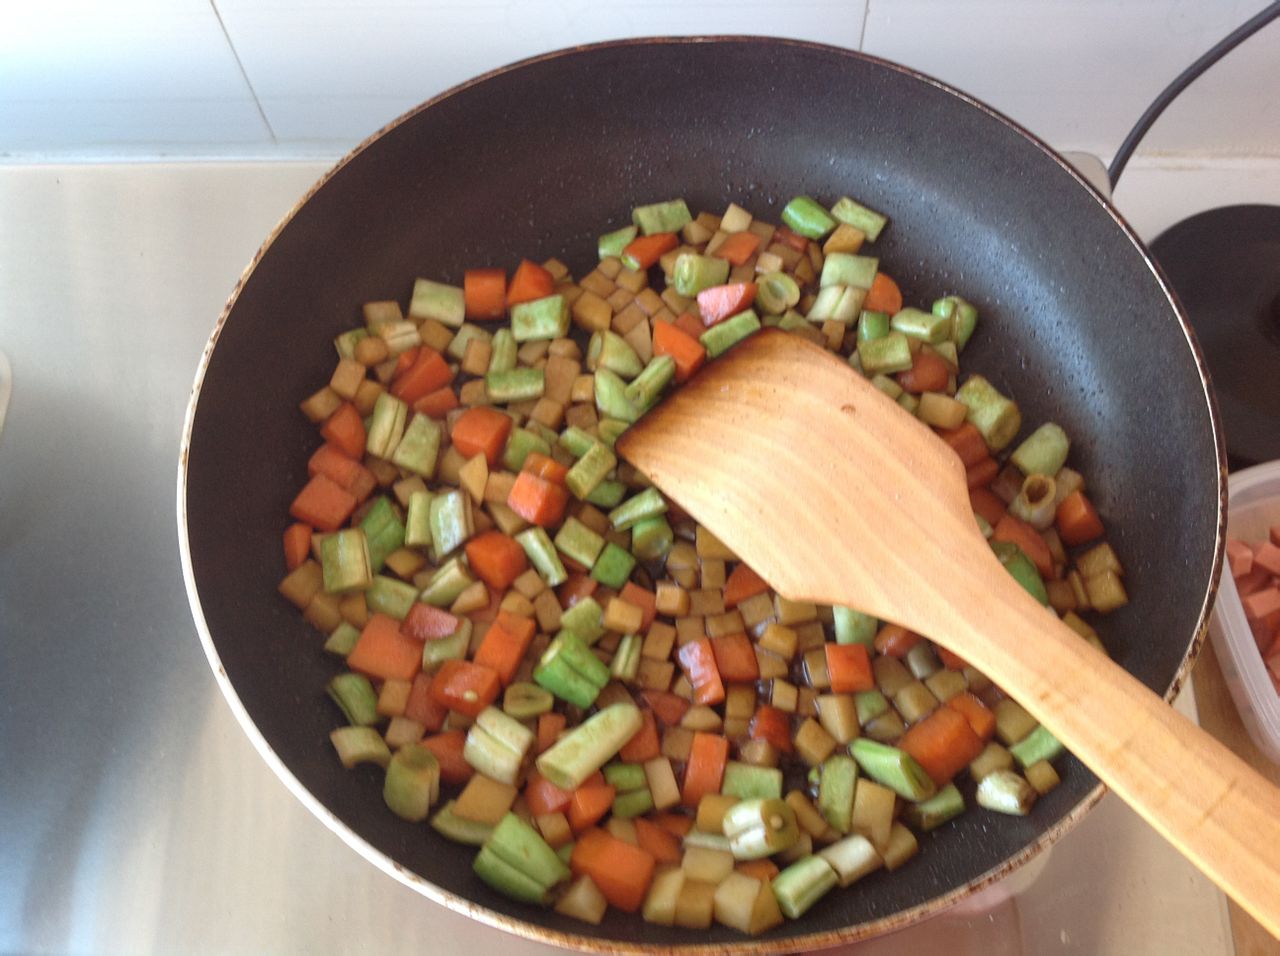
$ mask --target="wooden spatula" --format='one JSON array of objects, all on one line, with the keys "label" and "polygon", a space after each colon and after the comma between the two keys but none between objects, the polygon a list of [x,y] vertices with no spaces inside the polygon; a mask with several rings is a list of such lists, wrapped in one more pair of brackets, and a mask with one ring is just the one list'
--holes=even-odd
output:
[{"label": "wooden spatula", "polygon": [[793,335],[768,329],[746,340],[660,404],[618,440],[618,451],[789,599],[853,607],[927,635],[977,667],[1021,703],[1113,790],[1275,935],[1280,935],[1280,791],[1059,621],[1025,592],[1001,566],[975,523],[959,458],[931,431],[833,355]]}]

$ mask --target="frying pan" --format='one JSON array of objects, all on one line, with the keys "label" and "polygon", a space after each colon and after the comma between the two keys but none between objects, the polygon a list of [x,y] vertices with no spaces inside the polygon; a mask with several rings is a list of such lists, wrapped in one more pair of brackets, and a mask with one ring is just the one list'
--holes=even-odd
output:
[{"label": "frying pan", "polygon": [[593,264],[596,235],[627,220],[632,205],[683,195],[692,209],[718,211],[732,201],[773,222],[790,196],[855,197],[893,217],[875,250],[913,303],[958,291],[980,306],[981,324],[964,361],[1018,399],[1030,425],[1052,418],[1073,435],[1072,464],[1084,473],[1126,568],[1132,604],[1099,624],[1103,639],[1115,659],[1158,693],[1173,696],[1203,636],[1221,559],[1224,459],[1213,402],[1197,346],[1154,262],[1111,206],[1040,141],[972,98],[899,66],[834,47],[765,38],[690,38],[614,42],[542,56],[489,74],[437,97],[375,135],[322,179],[267,240],[229,299],[201,362],[186,423],[178,499],[183,564],[197,626],[222,690],[260,752],[305,805],[363,856],[425,895],[485,922],[551,943],[608,950],[688,946],[790,951],[875,935],[914,922],[1007,873],[1068,830],[1102,795],[1096,778],[1070,756],[1061,762],[1062,783],[1024,819],[973,811],[921,839],[921,854],[906,867],[829,894],[803,918],[751,943],[722,927],[694,934],[611,911],[599,929],[504,899],[471,873],[473,852],[396,818],[382,805],[380,772],[342,770],[325,739],[337,716],[322,691],[336,667],[313,630],[274,591],[282,571],[278,536],[317,439],[296,404],[326,381],[334,360],[331,337],[358,324],[362,301],[390,298],[406,301],[416,275],[460,283],[464,268],[559,256],[580,276]]}]

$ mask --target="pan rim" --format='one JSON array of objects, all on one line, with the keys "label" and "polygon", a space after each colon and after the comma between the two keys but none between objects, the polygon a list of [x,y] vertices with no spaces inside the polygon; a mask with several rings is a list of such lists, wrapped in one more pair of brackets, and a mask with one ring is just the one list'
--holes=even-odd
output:
[{"label": "pan rim", "polygon": [[400,115],[362,140],[322,175],[279,220],[242,271],[226,301],[199,359],[183,423],[176,480],[178,537],[182,575],[197,632],[216,681],[242,729],[272,771],[317,819],[368,862],[427,898],[483,924],[540,943],[599,953],[693,954],[722,953],[778,954],[828,947],[872,938],[914,925],[1014,872],[1074,828],[1107,792],[1100,781],[1065,814],[1019,852],[964,885],[894,914],[840,929],[765,940],[748,938],[728,943],[640,945],[555,930],[497,912],[423,878],[378,849],[321,803],[288,768],[253,720],[225,670],[202,609],[191,558],[186,502],[189,452],[201,392],[217,342],[243,288],[272,245],[297,214],[337,173],[383,136],[428,109],[488,80],[542,63],[600,50],[640,46],[745,43],[799,48],[876,64],[946,92],[1018,133],[1083,187],[1120,229],[1156,279],[1174,313],[1193,356],[1208,411],[1218,467],[1217,520],[1211,571],[1189,646],[1163,698],[1170,703],[1183,686],[1203,646],[1222,568],[1226,522],[1226,455],[1219,414],[1204,356],[1186,314],[1164,273],[1114,204],[1042,139],[1011,118],[965,92],[921,71],[863,52],[814,41],[758,35],[713,35],[635,37],[578,45],[528,57],[476,76],[445,90]]}]

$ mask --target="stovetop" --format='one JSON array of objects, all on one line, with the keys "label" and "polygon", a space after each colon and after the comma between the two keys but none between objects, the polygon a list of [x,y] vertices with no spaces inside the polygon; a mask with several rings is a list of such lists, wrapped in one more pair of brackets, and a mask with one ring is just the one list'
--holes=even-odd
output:
[{"label": "stovetop", "polygon": [[[227,293],[265,234],[326,167],[315,162],[0,168],[0,345],[12,363],[12,397],[0,445],[0,865],[0,952],[271,952],[548,951],[548,947],[506,936],[427,901],[362,860],[301,807],[252,749],[216,688],[192,624],[179,569],[174,500],[180,427],[197,361]],[[856,948],[865,955],[947,945],[949,953],[1231,953],[1223,897],[1116,799],[1109,797],[1055,848],[1002,885],[923,925]],[[1280,163],[1226,162],[1131,166],[1116,200],[1146,239],[1195,210],[1242,200],[1280,202]]]}]

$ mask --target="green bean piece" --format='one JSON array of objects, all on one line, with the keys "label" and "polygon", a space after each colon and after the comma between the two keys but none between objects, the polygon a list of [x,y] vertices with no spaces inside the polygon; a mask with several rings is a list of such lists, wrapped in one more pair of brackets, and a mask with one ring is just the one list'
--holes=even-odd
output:
[{"label": "green bean piece", "polygon": [[607,765],[602,769],[606,784],[613,786],[620,792],[632,791],[647,787],[647,779],[643,764],[633,763],[614,762]]},{"label": "green bean piece", "polygon": [[857,352],[861,360],[864,371],[868,374],[891,374],[912,368],[913,360],[907,338],[902,332],[892,331],[878,339],[859,341],[857,345]]},{"label": "green bean piece", "polygon": [[800,289],[794,278],[783,272],[772,272],[761,277],[757,283],[756,305],[764,312],[770,315],[781,315],[798,303],[800,296]]},{"label": "green bean piece", "polygon": [[927,799],[936,792],[936,786],[930,777],[911,756],[899,749],[865,738],[859,738],[850,745],[849,750],[861,769],[872,779],[908,800],[918,801]]},{"label": "green bean piece", "polygon": [[961,793],[954,783],[948,783],[932,797],[922,802],[907,805],[904,810],[904,815],[909,823],[925,832],[935,829],[962,813],[966,806]]},{"label": "green bean piece", "polygon": [[511,330],[516,342],[522,342],[561,338],[567,335],[570,327],[570,315],[568,306],[562,294],[554,294],[543,298],[517,304],[511,307]]},{"label": "green bean piece", "polygon": [[403,434],[408,413],[408,405],[384,391],[377,396],[372,416],[366,434],[366,452],[376,457],[388,458],[400,441]]},{"label": "green bean piece", "polygon": [[822,763],[820,771],[818,802],[819,809],[827,823],[840,834],[847,834],[851,827],[854,797],[857,780],[857,765],[853,758],[840,754],[833,754]]},{"label": "green bean piece", "polygon": [[549,587],[557,587],[567,579],[567,571],[562,563],[551,539],[545,530],[538,526],[532,526],[514,535],[515,539],[522,547],[531,564]]},{"label": "green bean piece", "polygon": [[875,242],[888,221],[887,217],[865,206],[846,196],[839,199],[831,209],[832,216],[838,221],[856,228],[865,234],[868,241]]},{"label": "green bean piece", "polygon": [[820,239],[835,228],[836,222],[826,210],[809,196],[799,196],[792,199],[783,209],[781,217],[785,225],[795,233],[815,240]]},{"label": "green bean piece", "polygon": [[882,338],[889,333],[891,320],[887,312],[863,310],[859,318],[857,332],[857,338],[859,342]]},{"label": "green bean piece", "polygon": [[597,442],[569,469],[565,481],[566,486],[573,495],[580,500],[584,499],[617,467],[617,460],[611,451],[604,445]]},{"label": "green bean piece", "polygon": [[951,319],[911,307],[905,307],[891,318],[891,327],[904,334],[931,344],[939,344],[950,339],[952,332]]},{"label": "green bean piece", "polygon": [[593,597],[580,598],[572,607],[562,612],[560,623],[561,633],[570,632],[576,635],[587,644],[592,644],[606,632],[603,626],[603,609]]},{"label": "green bean piece", "polygon": [[654,801],[650,790],[647,787],[624,793],[620,792],[616,794],[611,808],[612,815],[621,819],[630,819],[647,813],[654,809]]},{"label": "green bean piece", "polygon": [[590,572],[591,577],[608,587],[619,589],[626,584],[636,564],[636,559],[630,552],[609,540],[605,545]]},{"label": "green bean piece", "polygon": [[820,289],[807,315],[807,319],[811,322],[837,321],[846,324],[851,324],[858,318],[869,290],[861,287],[842,285],[829,285]]},{"label": "green bean piece", "polygon": [[615,447],[616,441],[626,429],[630,427],[630,423],[621,420],[610,418],[601,418],[597,424],[597,433],[599,441],[611,450]]},{"label": "green bean piece", "polygon": [[798,919],[818,900],[839,883],[835,870],[822,857],[809,855],[793,863],[776,876],[770,884],[782,912],[790,919]]},{"label": "green bean piece", "polygon": [[420,596],[422,602],[435,607],[448,607],[474,580],[460,557],[454,557],[443,564],[434,572]]},{"label": "green bean piece", "polygon": [[400,521],[390,501],[384,496],[379,496],[366,512],[360,523],[360,528],[365,534],[368,547],[369,562],[373,572],[380,572],[388,555],[403,546],[405,542],[405,527]]},{"label": "green bean piece", "polygon": [[1066,433],[1057,423],[1045,422],[1020,443],[1010,456],[1010,460],[1026,475],[1038,475],[1055,476],[1065,464],[1068,456],[1070,443]]},{"label": "green bean piece", "polygon": [[628,244],[635,239],[638,233],[638,226],[631,225],[607,233],[599,237],[597,245],[598,257],[601,261],[611,257],[615,258],[620,257]]},{"label": "green bean piece", "polygon": [[786,851],[796,844],[800,837],[799,827],[794,809],[780,798],[749,798],[734,804],[724,814],[722,829],[729,842],[729,848],[735,858],[741,860],[759,859]]},{"label": "green bean piece", "polygon": [[491,343],[491,353],[487,373],[493,373],[509,371],[517,368],[518,358],[518,346],[512,333],[508,327],[502,327],[494,333]]},{"label": "green bean piece", "polygon": [[327,652],[344,657],[351,653],[359,639],[361,631],[344,619],[330,634],[322,648]]},{"label": "green bean piece", "polygon": [[598,412],[603,416],[633,423],[640,417],[640,411],[626,398],[626,383],[617,374],[606,368],[598,368],[594,374],[595,400]]},{"label": "green bean piece", "polygon": [[335,594],[366,590],[372,583],[373,573],[372,560],[365,532],[360,528],[346,528],[325,536],[320,548],[323,588],[326,593]]},{"label": "green bean piece", "polygon": [[625,396],[636,408],[647,409],[657,402],[665,388],[673,381],[675,374],[675,363],[673,357],[666,355],[660,355],[654,357],[646,366],[639,376],[626,387]]},{"label": "green bean piece", "polygon": [[617,507],[625,495],[628,487],[620,481],[612,480],[604,480],[584,499],[589,503],[598,507],[611,509]]},{"label": "green bean piece", "polygon": [[1024,589],[1043,605],[1048,605],[1048,597],[1047,590],[1039,573],[1034,564],[1017,545],[1011,542],[991,541],[990,545],[1004,567]]},{"label": "green bean piece", "polygon": [[731,760],[726,763],[721,785],[721,793],[747,800],[782,797],[784,782],[782,771],[778,768],[748,764]]},{"label": "green bean piece", "polygon": [[872,645],[878,626],[878,620],[870,615],[850,607],[836,606],[833,610],[833,624],[837,644],[857,644]]},{"label": "green bean piece", "polygon": [[430,503],[434,495],[428,491],[415,491],[410,494],[406,515],[404,544],[409,547],[422,548],[429,548],[432,543],[430,525]]},{"label": "green bean piece", "polygon": [[430,519],[432,539],[436,554],[440,557],[448,555],[468,539],[474,532],[470,502],[465,492],[455,489],[433,497],[430,507]]},{"label": "green bean piece", "polygon": [[993,452],[1001,451],[1012,441],[1021,426],[1021,414],[1016,403],[1002,394],[983,376],[976,374],[970,376],[957,391],[955,399],[968,406],[967,420],[976,426]]},{"label": "green bean piece", "polygon": [[642,726],[643,718],[639,708],[632,703],[620,702],[605,707],[565,734],[537,758],[536,767],[543,776],[562,789],[575,789],[597,770],[604,766]]},{"label": "green bean piece", "polygon": [[1041,761],[1051,762],[1059,757],[1065,748],[1046,727],[1040,725],[1020,741],[1008,748],[1021,767],[1025,768]]},{"label": "green bean piece", "polygon": [[593,531],[576,518],[570,516],[563,524],[553,540],[557,549],[573,560],[588,567],[593,565],[605,546],[605,539]]},{"label": "green bean piece", "polygon": [[330,740],[343,766],[349,769],[360,763],[374,763],[386,768],[391,758],[391,753],[380,732],[372,727],[356,726],[346,726],[337,728],[330,732]]},{"label": "green bean piece", "polygon": [[610,668],[613,678],[624,683],[633,682],[637,677],[641,654],[643,640],[639,635],[632,634],[623,636],[614,655]]},{"label": "green bean piece", "polygon": [[396,815],[410,822],[421,822],[427,818],[432,804],[439,795],[440,771],[436,755],[425,748],[412,744],[401,748],[393,754],[387,766],[383,790],[384,802]]},{"label": "green bean piece", "polygon": [[448,800],[436,813],[431,821],[432,828],[442,835],[455,842],[478,847],[482,846],[492,834],[493,826],[477,822],[456,815],[453,811],[455,800]]},{"label": "green bean piece", "polygon": [[511,430],[503,455],[503,465],[507,470],[517,473],[522,470],[525,460],[530,453],[535,452],[549,456],[551,451],[551,445],[540,436],[525,428],[516,427]]},{"label": "green bean piece", "polygon": [[464,357],[467,347],[471,341],[476,340],[491,342],[492,336],[487,330],[473,323],[465,323],[457,331],[446,348],[446,355],[460,362]]},{"label": "green bean piece", "polygon": [[504,692],[503,703],[503,711],[508,715],[518,720],[526,720],[551,711],[554,704],[554,697],[550,692],[535,684],[527,682],[515,682],[508,686]]},{"label": "green bean piece", "polygon": [[820,279],[820,288],[834,285],[849,286],[869,289],[873,282],[880,261],[876,258],[841,252],[834,252],[826,255]]},{"label": "green bean piece", "polygon": [[570,426],[561,433],[558,440],[559,445],[566,450],[576,458],[580,457],[585,454],[597,443],[597,439],[582,429],[575,426]]},{"label": "green bean piece", "polygon": [[586,366],[593,372],[601,368],[609,369],[623,379],[630,380],[640,373],[644,366],[644,362],[628,342],[612,330],[604,329],[593,333],[588,343]]},{"label": "green bean piece", "polygon": [[643,235],[647,236],[659,233],[676,232],[694,219],[683,199],[675,199],[662,202],[635,207],[632,213],[633,221]]},{"label": "green bean piece", "polygon": [[668,503],[657,487],[650,487],[632,497],[609,513],[609,519],[614,529],[620,531],[628,530],[641,520],[658,516],[667,513]]},{"label": "green bean piece", "polygon": [[678,294],[692,298],[705,289],[725,284],[729,274],[730,263],[725,259],[691,253],[682,253],[677,257],[673,271],[672,284]]},{"label": "green bean piece", "polygon": [[327,694],[341,710],[351,726],[372,726],[381,719],[377,711],[377,694],[366,676],[354,673],[343,673],[332,677],[326,688]]},{"label": "green bean piece", "polygon": [[952,336],[957,348],[962,350],[976,328],[978,314],[975,307],[959,296],[950,295],[937,300],[933,304],[932,309],[934,313],[950,319],[953,324]]},{"label": "green bean piece", "polygon": [[1006,814],[1024,816],[1029,813],[1037,797],[1036,791],[1022,776],[1011,770],[996,770],[985,775],[977,786],[976,799],[979,805],[987,809]]},{"label": "green bean piece", "polygon": [[383,575],[374,575],[371,586],[365,591],[365,599],[369,610],[376,613],[383,613],[398,620],[403,620],[418,597],[417,588],[411,584]]},{"label": "green bean piece", "polygon": [[441,425],[427,415],[415,414],[404,431],[400,440],[390,456],[390,461],[401,468],[429,479],[434,475],[443,432]]},{"label": "green bean piece", "polygon": [[448,660],[462,660],[467,656],[473,629],[471,620],[463,617],[459,628],[455,633],[443,638],[425,641],[423,645],[422,665],[423,671],[429,674],[435,671]]},{"label": "green bean piece", "polygon": [[415,280],[408,312],[409,317],[420,320],[433,319],[448,327],[457,328],[463,324],[465,316],[465,296],[462,288],[419,278]]},{"label": "green bean piece", "polygon": [[674,545],[674,532],[664,515],[637,521],[631,530],[632,534],[631,546],[633,554],[642,561],[652,561],[664,558]]},{"label": "green bean piece", "polygon": [[699,340],[706,349],[709,358],[715,358],[761,328],[760,320],[753,310],[748,309],[733,316],[712,327],[700,336]]},{"label": "green bean piece", "polygon": [[500,403],[518,402],[542,397],[545,390],[545,374],[543,369],[537,368],[520,367],[498,372],[489,372],[484,376],[486,392],[491,402]]}]

